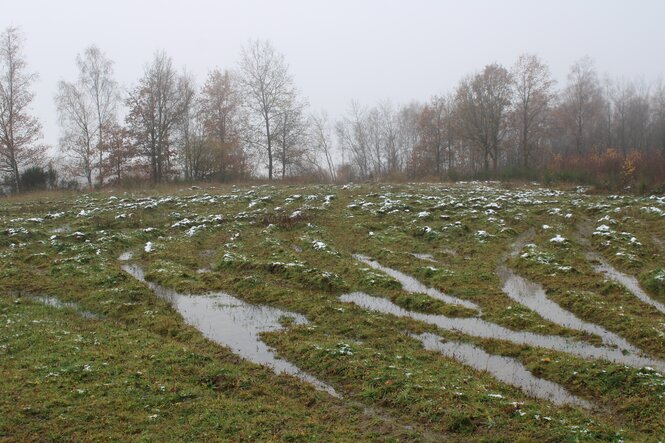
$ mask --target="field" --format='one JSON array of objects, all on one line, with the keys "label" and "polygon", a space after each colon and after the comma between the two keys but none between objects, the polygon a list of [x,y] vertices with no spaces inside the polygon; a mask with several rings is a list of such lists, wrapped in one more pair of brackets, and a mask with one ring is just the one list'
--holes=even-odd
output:
[{"label": "field", "polygon": [[0,199],[0,441],[82,440],[383,441],[660,441],[665,434],[665,197],[595,195],[582,188],[558,189],[491,183],[393,185],[190,187],[80,194],[46,194]]}]

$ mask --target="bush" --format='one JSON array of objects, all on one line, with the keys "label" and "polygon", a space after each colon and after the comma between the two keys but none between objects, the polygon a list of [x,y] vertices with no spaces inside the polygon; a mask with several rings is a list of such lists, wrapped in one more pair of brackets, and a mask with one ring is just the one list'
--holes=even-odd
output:
[{"label": "bush", "polygon": [[20,175],[21,190],[27,192],[39,190],[54,189],[58,187],[58,174],[50,164],[46,170],[40,166],[33,166],[24,170]]},{"label": "bush", "polygon": [[28,192],[38,190],[43,190],[47,189],[49,178],[48,172],[39,166],[34,166],[29,168],[28,168],[21,173],[20,178],[21,187],[23,191]]}]

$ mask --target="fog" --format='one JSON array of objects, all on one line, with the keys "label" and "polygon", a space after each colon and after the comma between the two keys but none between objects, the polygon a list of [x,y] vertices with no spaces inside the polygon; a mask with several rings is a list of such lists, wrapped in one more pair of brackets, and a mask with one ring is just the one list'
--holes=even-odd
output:
[{"label": "fog", "polygon": [[26,39],[25,50],[30,69],[41,76],[35,86],[34,114],[43,122],[45,143],[56,145],[59,135],[54,99],[57,80],[76,78],[75,56],[91,44],[99,46],[115,63],[115,77],[125,89],[134,84],[155,51],[163,48],[172,57],[176,65],[194,75],[200,85],[211,67],[232,68],[237,64],[241,47],[251,39],[267,39],[285,55],[296,84],[314,110],[326,109],[333,119],[345,111],[352,98],[368,105],[387,98],[396,103],[427,99],[431,95],[452,90],[460,78],[494,61],[509,67],[522,52],[537,53],[550,67],[555,79],[563,84],[571,63],[587,54],[592,57],[600,74],[652,81],[665,71],[665,28],[661,25],[665,12],[665,1],[571,1],[550,2],[502,1],[346,1],[324,2],[298,1],[240,1],[236,2],[194,1],[11,1],[5,0],[0,7],[0,29],[12,25],[20,27]]}]

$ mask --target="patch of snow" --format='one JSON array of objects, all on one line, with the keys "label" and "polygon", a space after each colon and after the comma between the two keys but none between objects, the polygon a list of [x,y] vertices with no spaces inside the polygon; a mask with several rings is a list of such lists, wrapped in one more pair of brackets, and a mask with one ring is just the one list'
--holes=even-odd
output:
[{"label": "patch of snow", "polygon": [[557,234],[557,235],[549,240],[551,243],[555,243],[560,244],[564,243],[568,240],[567,239],[559,234]]}]

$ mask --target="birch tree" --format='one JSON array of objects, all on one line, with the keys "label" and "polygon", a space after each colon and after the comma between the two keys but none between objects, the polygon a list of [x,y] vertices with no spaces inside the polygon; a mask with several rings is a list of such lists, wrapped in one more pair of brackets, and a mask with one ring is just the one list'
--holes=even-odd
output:
[{"label": "birch tree", "polygon": [[18,28],[10,27],[0,35],[0,172],[7,174],[11,185],[14,192],[21,192],[20,171],[23,167],[40,161],[45,148],[37,143],[41,138],[41,124],[31,113],[30,107],[34,96],[31,90],[32,83],[36,80],[37,74],[27,72],[27,66],[23,53],[23,38]]},{"label": "birch tree", "polygon": [[257,40],[249,43],[242,51],[240,65],[240,80],[244,97],[244,103],[248,112],[248,133],[244,139],[267,157],[268,180],[272,180],[274,175],[275,151],[276,137],[275,128],[283,114],[289,110],[289,103],[294,103],[295,89],[283,54],[279,53],[268,41],[261,41]]},{"label": "birch tree", "polygon": [[96,129],[96,148],[98,159],[97,165],[98,171],[98,182],[100,186],[104,184],[104,160],[107,142],[107,129],[115,122],[117,106],[119,101],[118,87],[113,77],[113,64],[98,47],[92,46],[86,49],[83,55],[77,56],[77,64],[79,71],[81,85],[89,97],[94,113],[94,121]]},{"label": "birch tree", "polygon": [[71,83],[61,80],[58,84],[58,91],[55,98],[56,105],[63,134],[60,139],[60,146],[67,155],[72,158],[73,162],[69,164],[69,168],[73,175],[85,177],[89,189],[93,187],[93,171],[95,167],[94,161],[96,157],[95,140],[98,129],[95,122],[95,114],[93,105],[81,83]]}]

